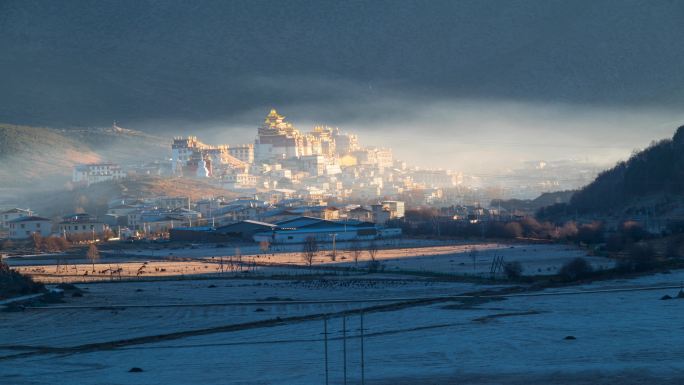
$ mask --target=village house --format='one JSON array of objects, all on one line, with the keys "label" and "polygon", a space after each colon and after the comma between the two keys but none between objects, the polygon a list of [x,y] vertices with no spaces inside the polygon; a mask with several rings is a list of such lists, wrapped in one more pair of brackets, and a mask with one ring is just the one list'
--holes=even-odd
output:
[{"label": "village house", "polygon": [[79,214],[75,214],[63,217],[63,220],[58,225],[58,230],[61,235],[66,236],[89,236],[95,239],[109,229],[107,225],[86,213],[81,213]]},{"label": "village house", "polygon": [[52,232],[52,224],[49,219],[35,216],[24,216],[8,221],[9,233],[9,238],[15,240],[28,239],[35,233],[45,237],[50,236]]},{"label": "village house", "polygon": [[9,222],[15,219],[23,217],[28,217],[34,214],[31,211],[27,209],[14,208],[4,211],[0,212],[0,229],[5,229],[5,230],[9,229]]}]

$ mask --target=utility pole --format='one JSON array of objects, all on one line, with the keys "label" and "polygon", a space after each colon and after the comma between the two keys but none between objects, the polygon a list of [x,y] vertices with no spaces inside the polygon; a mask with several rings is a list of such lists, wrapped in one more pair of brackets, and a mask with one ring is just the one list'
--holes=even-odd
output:
[{"label": "utility pole", "polygon": [[327,318],[328,317],[324,316],[324,343],[325,365],[325,384],[328,385],[329,383],[328,361],[328,343],[327,322]]},{"label": "utility pole", "polygon": [[365,372],[364,351],[364,331],[363,312],[361,312],[360,315],[360,327],[361,355],[361,385],[365,385]]},{"label": "utility pole", "polygon": [[347,356],[346,335],[346,316],[343,316],[342,320],[343,322],[343,371],[344,385],[348,384],[347,383]]}]

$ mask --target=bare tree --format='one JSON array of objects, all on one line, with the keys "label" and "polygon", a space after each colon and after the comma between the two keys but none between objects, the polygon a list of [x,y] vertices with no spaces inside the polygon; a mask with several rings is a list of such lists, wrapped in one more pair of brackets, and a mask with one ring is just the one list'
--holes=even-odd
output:
[{"label": "bare tree", "polygon": [[228,265],[227,269],[232,272],[235,268],[234,259],[233,255],[230,255],[229,254],[227,263]]},{"label": "bare tree", "polygon": [[259,246],[260,250],[264,253],[266,253],[269,251],[270,247],[270,242],[266,240],[263,240],[259,242]]},{"label": "bare tree", "polygon": [[60,244],[55,240],[58,238],[52,237],[48,237],[46,238],[45,238],[43,243],[44,247],[45,250],[49,252],[54,252],[61,251],[60,246]]},{"label": "bare tree", "polygon": [[375,261],[377,253],[378,253],[378,247],[375,241],[371,241],[368,245],[367,247],[367,251],[370,257],[371,261]]},{"label": "bare tree", "polygon": [[380,262],[376,260],[376,256],[378,252],[378,247],[374,240],[372,241],[368,244],[367,249],[368,253],[370,257],[370,261],[368,263],[368,268],[369,272],[375,272],[379,270],[381,266]]},{"label": "bare tree", "polygon": [[358,265],[358,261],[362,251],[361,247],[360,247],[358,239],[354,238],[350,243],[349,250],[351,254],[354,261],[355,267]]},{"label": "bare tree", "polygon": [[473,263],[473,267],[474,271],[477,269],[476,264],[478,255],[478,251],[477,248],[473,247],[469,253]]},{"label": "bare tree", "polygon": [[43,239],[43,249],[49,252],[56,252],[63,251],[67,249],[69,245],[65,239],[58,237],[48,237]]},{"label": "bare tree", "polygon": [[99,251],[97,247],[94,243],[91,243],[89,247],[87,252],[87,256],[88,260],[92,263],[92,272],[95,272],[94,263],[99,260],[100,256]]},{"label": "bare tree", "polygon": [[44,244],[42,235],[37,232],[35,232],[31,234],[32,247],[36,253],[40,252],[43,248]]},{"label": "bare tree", "polygon": [[60,237],[52,237],[59,248],[59,251],[65,251],[70,246],[69,242],[65,239]]},{"label": "bare tree", "polygon": [[8,250],[13,248],[14,247],[14,243],[10,240],[8,239],[2,243],[2,249]]},{"label": "bare tree", "polygon": [[107,229],[104,229],[101,235],[102,235],[102,239],[105,241],[107,241],[112,238],[113,238],[115,234],[110,228],[105,228]]},{"label": "bare tree", "polygon": [[241,251],[239,247],[236,247],[234,252],[235,260],[234,258],[235,264],[235,269],[238,270],[242,271],[242,258]]},{"label": "bare tree", "polygon": [[313,264],[314,258],[318,251],[318,245],[316,240],[314,236],[310,236],[306,238],[304,243],[302,255],[305,263],[309,266],[310,270]]}]

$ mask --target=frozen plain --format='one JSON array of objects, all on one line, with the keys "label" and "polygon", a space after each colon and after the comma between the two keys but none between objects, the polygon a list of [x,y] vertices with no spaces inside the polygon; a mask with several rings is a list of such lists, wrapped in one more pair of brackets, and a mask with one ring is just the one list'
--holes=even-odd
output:
[{"label": "frozen plain", "polygon": [[[387,276],[351,276],[334,279],[232,279],[80,284],[87,291],[83,298],[67,298],[67,303],[50,305],[54,307],[73,305],[86,307],[49,310],[28,310],[16,313],[0,313],[0,383],[15,384],[325,384],[324,325],[322,315],[327,313],[329,384],[344,384],[342,316],[346,318],[347,383],[360,383],[360,315],[355,311],[377,303],[261,304],[227,306],[107,308],[108,305],[133,304],[172,305],[182,303],[256,302],[266,300],[370,299],[453,295],[503,287]],[[665,294],[675,296],[684,277],[684,270],[630,279],[612,280],[577,286],[544,290],[540,296],[518,296],[467,305],[455,300],[426,303],[398,303],[397,307],[364,311],[364,378],[368,384],[528,384],[532,383],[601,384],[672,384],[684,382],[684,300],[659,300]],[[652,286],[672,286],[663,290],[596,292],[569,295],[564,292],[641,288]],[[106,343],[139,337],[164,336],[181,331],[187,334],[117,345]],[[220,328],[227,325],[244,325],[231,331]],[[142,367],[142,373],[128,373],[131,367]],[[75,348],[52,352],[47,347]],[[105,343],[88,348],[83,345]]]}]

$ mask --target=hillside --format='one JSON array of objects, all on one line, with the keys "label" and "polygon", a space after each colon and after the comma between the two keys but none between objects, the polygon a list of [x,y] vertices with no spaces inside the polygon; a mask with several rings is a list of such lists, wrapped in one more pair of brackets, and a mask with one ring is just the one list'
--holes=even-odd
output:
[{"label": "hillside", "polygon": [[29,187],[54,189],[63,187],[71,178],[73,166],[80,163],[90,163],[102,161],[123,162],[137,162],[153,160],[164,156],[168,151],[169,141],[135,131],[117,128],[61,129],[0,124],[0,178],[3,182],[0,189]]},{"label": "hillside", "polygon": [[595,180],[574,194],[568,204],[558,204],[542,209],[539,214],[544,217],[562,216],[568,213],[583,215],[621,215],[640,214],[667,217],[680,216],[683,210],[682,201],[684,197],[684,126],[680,126],[672,138],[652,143],[648,148],[634,154],[626,161],[619,163],[614,167],[599,174]]},{"label": "hillside", "polygon": [[495,199],[490,202],[490,207],[496,208],[499,207],[508,211],[521,211],[531,213],[533,213],[543,207],[549,206],[551,205],[569,202],[575,191],[573,190],[566,191],[563,191],[543,193],[535,199],[511,199],[505,200]]},{"label": "hillside", "polygon": [[3,188],[22,186],[40,181],[42,186],[57,183],[62,185],[71,174],[74,164],[102,161],[102,157],[87,145],[49,128],[0,124],[0,178],[3,182]]},{"label": "hillside", "polygon": [[22,206],[29,207],[43,216],[50,217],[56,217],[79,211],[85,211],[95,215],[101,215],[105,213],[111,200],[123,197],[136,198],[142,198],[162,196],[189,196],[193,201],[204,197],[217,196],[236,197],[237,195],[203,181],[190,179],[172,178],[165,178],[153,176],[139,176],[122,180],[99,183],[86,187],[47,192],[40,192],[23,196],[19,202]]}]

